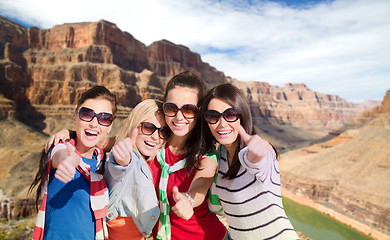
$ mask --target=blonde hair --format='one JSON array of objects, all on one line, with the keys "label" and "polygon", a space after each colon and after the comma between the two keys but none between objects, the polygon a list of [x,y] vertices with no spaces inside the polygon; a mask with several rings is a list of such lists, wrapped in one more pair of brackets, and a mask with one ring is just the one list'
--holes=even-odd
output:
[{"label": "blonde hair", "polygon": [[[162,103],[160,100],[154,99],[147,99],[137,104],[130,113],[126,120],[124,125],[120,130],[118,135],[116,141],[117,142],[126,138],[126,137],[130,137],[132,131],[140,125],[140,123],[153,116],[155,116],[155,114],[161,113],[162,115]],[[137,147],[135,146],[134,145],[134,150],[138,151]]]}]

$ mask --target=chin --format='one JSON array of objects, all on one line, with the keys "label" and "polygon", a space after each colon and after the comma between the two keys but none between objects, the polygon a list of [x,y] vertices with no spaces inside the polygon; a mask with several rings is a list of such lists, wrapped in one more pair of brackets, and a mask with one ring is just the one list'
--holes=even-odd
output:
[{"label": "chin", "polygon": [[139,152],[144,156],[152,156],[155,152],[156,151],[152,151],[143,149],[141,151],[139,148]]},{"label": "chin", "polygon": [[184,129],[180,130],[176,130],[171,132],[176,136],[178,136],[182,137],[188,135],[189,133],[188,129]]},{"label": "chin", "polygon": [[77,141],[78,142],[79,142],[83,144],[85,146],[91,147],[96,141],[97,140],[91,140],[87,138],[82,138]]}]

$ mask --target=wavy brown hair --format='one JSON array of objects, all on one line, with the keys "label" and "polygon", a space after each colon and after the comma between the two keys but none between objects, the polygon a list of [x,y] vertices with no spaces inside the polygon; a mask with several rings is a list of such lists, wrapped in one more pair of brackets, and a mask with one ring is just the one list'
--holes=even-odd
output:
[{"label": "wavy brown hair", "polygon": [[[47,153],[43,149],[39,163],[38,170],[34,179],[29,187],[28,194],[30,194],[35,187],[36,191],[35,204],[37,211],[39,206],[39,201],[41,197],[42,191],[43,182],[45,181],[48,174],[48,169],[49,155],[54,145],[52,144]],[[102,86],[95,86],[90,89],[84,92],[81,96],[76,107],[75,112],[79,111],[79,108],[86,100],[91,99],[103,99],[107,100],[111,103],[112,107],[112,114],[114,118],[117,110],[117,105],[116,96],[109,91],[109,90]],[[76,135],[75,132],[71,132],[71,139],[76,139]],[[104,161],[101,165],[104,166]],[[106,159],[104,157],[103,161]]]}]

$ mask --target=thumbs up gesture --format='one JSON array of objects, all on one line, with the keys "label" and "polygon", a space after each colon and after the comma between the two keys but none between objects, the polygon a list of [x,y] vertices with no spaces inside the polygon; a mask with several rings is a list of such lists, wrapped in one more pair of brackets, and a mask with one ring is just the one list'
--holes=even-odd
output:
[{"label": "thumbs up gesture", "polygon": [[172,207],[172,211],[179,217],[186,220],[190,219],[194,213],[193,209],[192,204],[187,196],[179,192],[179,191],[176,185],[173,189],[173,198],[176,203],[175,206]]},{"label": "thumbs up gesture", "polygon": [[115,146],[113,147],[112,152],[115,159],[116,163],[120,164],[118,165],[126,166],[130,163],[131,159],[131,152],[133,151],[133,147],[135,144],[136,139],[138,135],[138,130],[136,127],[132,132],[130,138],[126,138],[122,140],[117,142]]},{"label": "thumbs up gesture", "polygon": [[67,143],[67,147],[66,152],[63,156],[63,158],[59,164],[56,170],[55,175],[56,178],[65,183],[66,183],[72,180],[76,172],[76,167],[79,165],[80,161],[80,157],[75,151],[73,147],[70,143]]},{"label": "thumbs up gesture", "polygon": [[256,135],[249,135],[241,125],[240,124],[237,128],[243,142],[247,145],[248,149],[248,153],[247,156],[249,161],[253,163],[255,163],[259,162],[270,153],[273,149],[269,142],[263,140],[260,136]]}]

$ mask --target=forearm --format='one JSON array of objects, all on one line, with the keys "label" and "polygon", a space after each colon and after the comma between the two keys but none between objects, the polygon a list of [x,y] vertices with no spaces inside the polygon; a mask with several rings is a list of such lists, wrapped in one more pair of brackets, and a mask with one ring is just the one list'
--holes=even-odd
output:
[{"label": "forearm", "polygon": [[122,165],[116,162],[116,161],[112,152],[111,152],[108,157],[106,163],[105,169],[106,167],[106,169],[104,173],[105,178],[108,177],[109,177],[115,180],[120,178],[124,176],[127,172],[129,172],[132,167],[134,162],[137,161],[137,156],[133,151],[131,155],[134,160],[135,161],[129,161],[131,162],[125,165]]},{"label": "forearm", "polygon": [[197,170],[195,174],[194,178],[187,193],[194,199],[194,207],[196,207],[202,204],[206,197],[209,189],[212,183],[215,173],[217,169],[217,165],[215,161],[210,158],[206,158],[202,160],[201,170]]},{"label": "forearm", "polygon": [[212,183],[213,179],[213,177],[207,178],[203,177],[199,177],[191,183],[191,185],[187,193],[194,201],[194,207],[196,207],[202,204],[204,201],[207,195],[209,189]]}]

